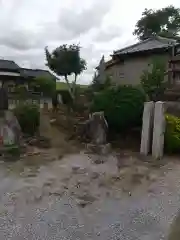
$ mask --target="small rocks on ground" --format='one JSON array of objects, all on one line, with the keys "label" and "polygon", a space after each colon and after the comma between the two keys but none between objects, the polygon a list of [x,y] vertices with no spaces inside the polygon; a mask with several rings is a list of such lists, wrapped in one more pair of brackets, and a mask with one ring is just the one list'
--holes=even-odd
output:
[{"label": "small rocks on ground", "polygon": [[104,158],[101,156],[97,156],[96,158],[92,160],[94,162],[92,163],[99,164],[103,164],[105,162],[105,158]]},{"label": "small rocks on ground", "polygon": [[73,166],[72,168],[72,172],[75,174],[85,174],[87,172],[86,168],[84,168],[80,166]]},{"label": "small rocks on ground", "polygon": [[77,201],[78,205],[82,206],[80,207],[85,207],[86,205],[91,204],[97,199],[88,193],[84,193],[84,194],[78,196]]},{"label": "small rocks on ground", "polygon": [[101,175],[97,172],[92,172],[91,175],[91,179],[96,179]]}]

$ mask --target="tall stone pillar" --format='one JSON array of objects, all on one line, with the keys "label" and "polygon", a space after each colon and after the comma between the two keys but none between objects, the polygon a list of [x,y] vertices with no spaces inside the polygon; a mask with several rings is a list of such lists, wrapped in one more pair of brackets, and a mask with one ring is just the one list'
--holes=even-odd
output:
[{"label": "tall stone pillar", "polygon": [[159,101],[155,103],[154,121],[153,137],[152,150],[152,156],[157,159],[161,158],[163,157],[164,149],[164,142],[165,124],[165,103],[160,101]]},{"label": "tall stone pillar", "polygon": [[150,101],[152,102],[146,102],[144,105],[143,119],[142,128],[141,140],[140,153],[147,156],[150,151],[152,140],[153,125],[154,109],[154,102]]}]

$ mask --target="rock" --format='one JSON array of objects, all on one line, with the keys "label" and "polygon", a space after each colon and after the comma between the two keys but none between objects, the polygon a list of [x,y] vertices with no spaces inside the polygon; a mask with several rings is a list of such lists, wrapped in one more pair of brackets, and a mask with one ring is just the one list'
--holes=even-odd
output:
[{"label": "rock", "polygon": [[92,172],[91,175],[91,179],[96,179],[101,175],[97,172]]},{"label": "rock", "polygon": [[91,127],[91,134],[92,142],[95,144],[101,145],[106,143],[108,124],[107,126],[107,121],[105,120],[104,113],[102,112],[96,112],[92,114],[90,129]]},{"label": "rock", "polygon": [[105,162],[103,158],[101,157],[97,157],[94,161],[93,159],[93,163],[98,164],[103,164]]},{"label": "rock", "polygon": [[93,203],[93,202],[97,199],[88,193],[84,193],[84,194],[80,196],[79,195],[77,199],[78,205],[81,205],[79,206],[84,207],[89,204]]},{"label": "rock", "polygon": [[54,195],[52,196],[61,197],[64,195],[64,190],[60,189],[55,189],[49,192],[50,197],[51,196]]},{"label": "rock", "polygon": [[33,151],[27,153],[27,156],[31,156],[40,155],[42,153],[38,150],[34,149]]},{"label": "rock", "polygon": [[29,145],[38,147],[39,148],[49,148],[51,147],[51,143],[50,139],[42,136],[39,137],[37,136],[28,140],[26,140]]},{"label": "rock", "polygon": [[77,204],[83,208],[87,205],[89,204],[89,202],[79,199],[75,200],[77,201]]},{"label": "rock", "polygon": [[87,120],[79,126],[80,128],[79,134],[82,140],[90,140],[93,144],[98,145],[106,144],[106,140],[108,127],[107,122],[104,116],[104,113],[102,112],[96,112],[91,115],[88,120]]},{"label": "rock", "polygon": [[50,148],[51,146],[51,140],[49,138],[41,137],[37,143],[37,146],[40,148]]},{"label": "rock", "polygon": [[87,152],[89,153],[93,153],[105,155],[109,154],[111,150],[111,146],[108,142],[108,144],[97,145],[92,143],[88,143],[86,146]]},{"label": "rock", "polygon": [[85,174],[87,172],[86,168],[82,168],[81,166],[73,166],[72,168],[72,172],[75,174]]},{"label": "rock", "polygon": [[21,129],[17,119],[13,113],[13,112],[8,110],[4,112],[4,117],[5,118],[1,119],[0,132],[1,137],[2,141],[1,141],[3,145],[18,145],[20,144],[20,140],[22,135],[21,133]]},{"label": "rock", "polygon": [[149,175],[147,175],[146,179],[147,177],[147,181],[148,180],[153,182],[157,180],[157,175],[152,173],[149,173]]},{"label": "rock", "polygon": [[111,146],[109,142],[108,144],[101,145],[101,154],[105,155],[109,154],[111,150]]}]

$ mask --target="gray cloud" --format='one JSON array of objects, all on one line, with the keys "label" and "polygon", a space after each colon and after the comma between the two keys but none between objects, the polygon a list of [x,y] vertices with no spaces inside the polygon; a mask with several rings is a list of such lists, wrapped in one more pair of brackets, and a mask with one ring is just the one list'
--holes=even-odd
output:
[{"label": "gray cloud", "polygon": [[110,1],[104,0],[105,1],[100,0],[94,2],[91,7],[81,10],[81,12],[75,12],[74,9],[69,9],[62,11],[61,15],[60,16],[59,23],[62,28],[67,29],[72,33],[75,38],[81,34],[82,34],[86,33],[91,30],[91,29],[96,27],[96,28],[100,26],[103,20],[103,17],[107,14],[110,9]]},{"label": "gray cloud", "polygon": [[38,33],[33,32],[33,31],[21,29],[9,29],[9,31],[5,32],[4,33],[4,34],[0,36],[0,44],[3,45],[7,46],[14,49],[21,50],[25,50],[42,47],[43,43],[43,39],[42,39],[38,37]]},{"label": "gray cloud", "polygon": [[[38,48],[43,47],[49,43],[49,42],[58,40],[62,41],[66,41],[77,37],[81,34],[85,34],[94,27],[98,27],[101,23],[105,15],[109,9],[109,1],[101,1],[96,2],[90,7],[85,9],[79,13],[73,10],[75,9],[65,9],[60,12],[59,16],[56,21],[46,22],[39,24],[33,28],[29,28],[20,26],[16,23],[16,10],[18,13],[13,4],[10,9],[9,8],[10,13],[14,11],[12,18],[4,17],[3,22],[0,26],[0,30],[4,33],[0,35],[0,44],[12,48],[23,51],[25,50]],[[20,0],[21,4],[21,8],[23,7],[22,0]],[[9,25],[7,28],[6,24]],[[14,22],[11,21],[14,19]]]},{"label": "gray cloud", "polygon": [[104,29],[97,30],[97,32],[93,40],[99,42],[105,42],[110,41],[115,38],[118,38],[122,36],[122,29],[120,27],[114,26],[109,26],[108,28]]}]

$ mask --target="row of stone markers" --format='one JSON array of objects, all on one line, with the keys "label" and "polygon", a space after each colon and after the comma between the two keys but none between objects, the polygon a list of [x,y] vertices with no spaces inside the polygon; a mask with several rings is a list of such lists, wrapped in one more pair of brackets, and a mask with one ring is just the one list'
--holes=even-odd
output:
[{"label": "row of stone markers", "polygon": [[142,127],[141,144],[140,150],[141,154],[146,155],[148,155],[152,150],[152,156],[157,159],[161,158],[163,157],[164,149],[164,143],[165,123],[165,110],[166,110],[164,102],[159,101],[155,103],[153,102],[147,102],[144,104],[143,121]]}]

